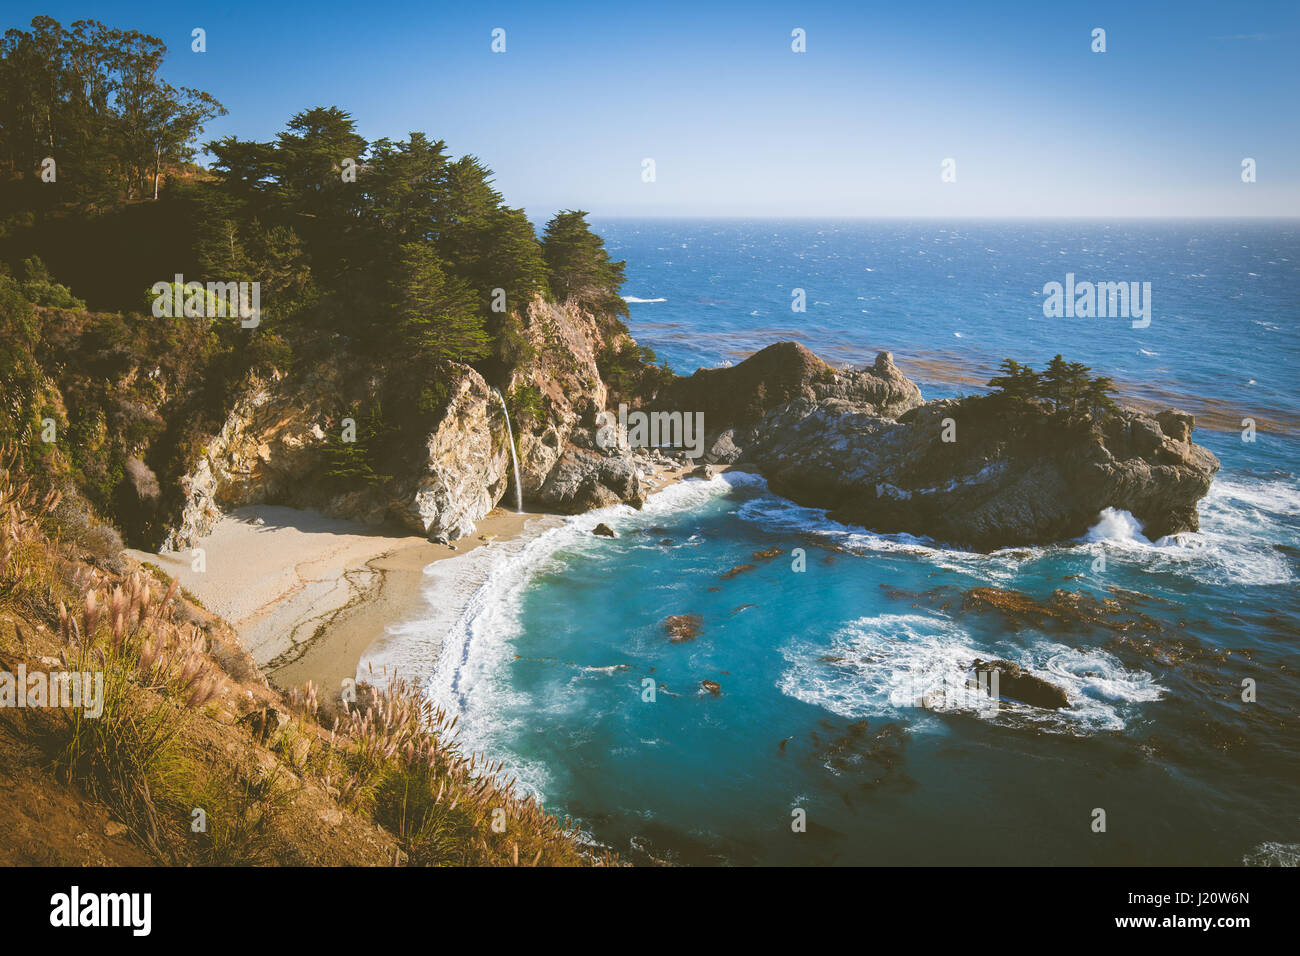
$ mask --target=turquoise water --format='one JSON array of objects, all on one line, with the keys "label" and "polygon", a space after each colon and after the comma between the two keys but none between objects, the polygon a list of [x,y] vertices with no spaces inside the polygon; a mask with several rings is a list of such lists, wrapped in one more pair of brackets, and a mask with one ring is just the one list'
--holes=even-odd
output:
[{"label": "turquoise water", "polygon": [[[1088,538],[1056,547],[968,555],[932,542],[844,527],[771,494],[755,475],[690,481],[654,496],[644,511],[610,508],[429,569],[429,598],[438,611],[406,625],[388,660],[427,679],[432,697],[461,714],[466,742],[499,757],[554,810],[575,817],[591,838],[638,862],[850,864],[1229,864],[1294,860],[1300,852],[1299,665],[1300,486],[1295,438],[1267,432],[1248,444],[1235,432],[1197,431],[1225,465],[1202,509],[1202,532],[1150,543],[1126,513],[1102,514]],[[923,235],[942,226],[604,223],[606,238],[628,262],[628,296],[668,300],[633,304],[632,331],[683,369],[739,357],[791,322],[760,278],[808,286],[812,318],[796,337],[831,358],[864,360],[883,347],[904,355],[957,347],[976,363],[1008,353],[1035,360],[1061,350],[1111,373],[1237,408],[1251,401],[1277,418],[1297,412],[1296,232],[1293,225],[963,226],[946,239]],[[1023,285],[1090,271],[1061,250],[1094,249],[1105,280],[1186,276],[1172,293],[1155,282],[1152,328],[1132,331],[1122,320],[1044,320]],[[996,705],[962,690],[974,657],[1008,657],[1064,686],[1074,703],[1060,713]],[[971,588],[1008,588],[1045,602],[1061,587],[1105,600],[1100,620],[1016,620],[972,604]],[[700,619],[694,641],[670,642],[664,620],[685,613]],[[599,520],[619,531],[614,541],[590,535]],[[1255,681],[1257,701],[1241,700],[1244,679]],[[1105,810],[1106,832],[1093,832],[1096,809]],[[791,830],[796,810],[807,816],[805,833]]]}]

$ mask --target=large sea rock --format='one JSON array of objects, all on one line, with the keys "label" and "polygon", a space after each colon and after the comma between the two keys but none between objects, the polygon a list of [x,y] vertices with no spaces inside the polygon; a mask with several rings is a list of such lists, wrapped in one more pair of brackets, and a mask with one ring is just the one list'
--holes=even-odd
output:
[{"label": "large sea rock", "polygon": [[1046,409],[1032,409],[1014,434],[998,404],[980,397],[924,403],[918,388],[897,369],[889,353],[880,353],[871,368],[836,372],[800,345],[789,342],[772,345],[732,368],[701,371],[666,388],[663,399],[684,410],[705,410],[710,460],[737,463],[762,473],[773,490],[803,505],[827,508],[835,519],[887,533],[904,532],[978,550],[1060,541],[1084,535],[1107,507],[1131,512],[1149,538],[1198,529],[1197,503],[1207,492],[1220,463],[1210,451],[1190,441],[1195,420],[1183,411],[1167,410],[1153,416],[1122,408],[1105,420],[1061,428]]}]

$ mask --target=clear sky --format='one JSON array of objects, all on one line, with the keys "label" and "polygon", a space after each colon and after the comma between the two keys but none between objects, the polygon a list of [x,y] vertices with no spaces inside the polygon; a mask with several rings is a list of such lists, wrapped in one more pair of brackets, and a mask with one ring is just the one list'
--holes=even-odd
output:
[{"label": "clear sky", "polygon": [[[205,135],[270,139],[296,110],[333,104],[350,111],[369,140],[421,130],[492,166],[505,197],[537,219],[559,208],[584,208],[599,216],[1300,216],[1300,4],[1293,0],[1153,3],[865,2],[740,3],[604,2],[321,2],[31,3],[9,0],[0,16],[6,29],[43,12],[65,22],[86,17],[151,33],[168,43],[167,80],[212,92],[229,110]],[[207,30],[207,53],[190,52],[192,28]],[[1244,157],[1257,161],[1257,183],[1241,183]],[[791,52],[791,30],[806,30],[807,53]],[[491,52],[491,30],[506,30],[506,53]],[[1106,53],[1090,51],[1095,27],[1106,29]],[[957,182],[941,182],[941,162],[954,158]],[[641,181],[644,158],[655,160],[656,182]]]}]

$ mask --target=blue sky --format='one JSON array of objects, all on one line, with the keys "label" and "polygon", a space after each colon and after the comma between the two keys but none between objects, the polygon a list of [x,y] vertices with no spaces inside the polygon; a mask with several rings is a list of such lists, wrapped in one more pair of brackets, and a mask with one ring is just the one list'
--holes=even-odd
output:
[{"label": "blue sky", "polygon": [[[369,140],[421,130],[491,165],[506,199],[536,218],[570,206],[602,216],[1300,216],[1300,3],[1270,0],[1254,3],[762,3],[316,3],[6,3],[3,26],[23,26],[38,12],[68,22],[83,17],[153,33],[169,45],[166,79],[210,91],[230,110],[205,135],[268,139],[298,110],[323,104],[347,108]],[[190,30],[207,30],[207,53],[190,52]],[[1257,160],[1258,182],[1241,183],[1242,158]],[[806,30],[807,53],[791,52],[791,29]],[[491,30],[506,29],[506,53],[491,53]],[[1094,27],[1106,29],[1107,53],[1090,51]],[[956,160],[956,183],[940,182],[941,162]],[[656,182],[641,181],[644,158],[656,160]]]}]

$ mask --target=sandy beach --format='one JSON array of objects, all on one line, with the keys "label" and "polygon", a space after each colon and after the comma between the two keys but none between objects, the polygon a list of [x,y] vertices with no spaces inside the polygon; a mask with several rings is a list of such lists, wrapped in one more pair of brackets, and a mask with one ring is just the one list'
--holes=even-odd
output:
[{"label": "sandy beach", "polygon": [[[365,652],[394,625],[410,618],[422,608],[424,571],[430,564],[519,536],[532,519],[559,517],[539,512],[518,513],[498,507],[478,522],[474,532],[448,546],[399,529],[381,528],[282,506],[258,505],[240,508],[221,518],[211,534],[201,540],[202,570],[195,570],[195,558],[189,550],[164,554],[130,551],[137,560],[154,564],[180,581],[206,608],[229,622],[267,677],[284,690],[312,682],[325,694],[338,691],[344,679],[355,677]],[[684,478],[687,469],[661,470],[649,480],[654,492]]]},{"label": "sandy beach", "polygon": [[455,548],[431,543],[419,536],[285,507],[264,505],[241,508],[222,518],[210,535],[198,542],[203,554],[202,570],[195,570],[191,551],[159,554],[131,551],[136,560],[151,562],[174,577],[212,612],[229,621],[266,675],[284,689],[312,681],[320,688],[338,688],[345,677],[353,677],[365,649],[391,625],[419,607],[423,569],[433,562],[463,554],[492,541],[514,537],[534,514],[518,514],[498,508],[480,521],[474,534],[455,542]]}]

